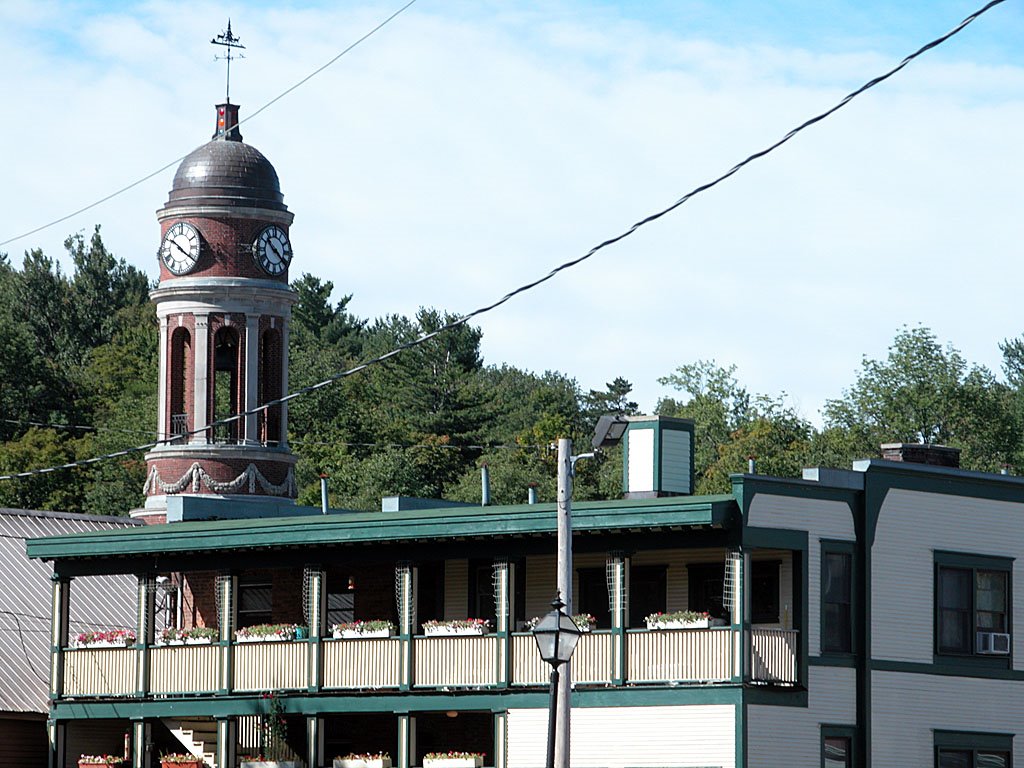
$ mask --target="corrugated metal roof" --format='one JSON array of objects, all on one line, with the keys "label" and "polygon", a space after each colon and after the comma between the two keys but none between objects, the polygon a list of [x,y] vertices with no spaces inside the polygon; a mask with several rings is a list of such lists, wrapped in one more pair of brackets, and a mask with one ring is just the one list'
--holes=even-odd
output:
[{"label": "corrugated metal roof", "polygon": [[[83,533],[114,528],[135,528],[140,524],[130,519],[51,512],[0,508],[0,669],[0,712],[47,712],[50,653],[51,569],[47,563],[27,558],[25,540],[42,536]],[[99,576],[75,579],[71,588],[71,634],[106,627],[133,627],[135,622],[136,580],[128,576]]]}]

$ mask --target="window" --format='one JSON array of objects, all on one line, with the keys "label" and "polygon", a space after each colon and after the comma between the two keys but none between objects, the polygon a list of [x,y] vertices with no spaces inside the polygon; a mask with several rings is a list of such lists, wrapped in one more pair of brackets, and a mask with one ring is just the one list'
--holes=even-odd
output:
[{"label": "window", "polygon": [[821,652],[838,653],[853,653],[853,611],[852,607],[853,585],[853,561],[852,546],[846,543],[822,543],[822,558],[821,593],[822,597],[821,618]]},{"label": "window", "polygon": [[855,728],[851,726],[821,725],[821,762],[822,768],[851,768],[855,764],[854,760]]},{"label": "window", "polygon": [[934,731],[936,768],[1011,768],[1012,741],[1014,736],[1007,734],[995,734],[967,732]]},{"label": "window", "polygon": [[1013,562],[1008,559],[948,553],[936,553],[935,618],[936,627],[935,636],[936,653],[943,655],[1002,657],[1008,659],[1010,652],[1010,570]]},{"label": "window", "polygon": [[355,578],[349,575],[341,582],[332,586],[328,591],[326,600],[327,604],[326,625],[328,629],[339,623],[350,623],[355,621]]},{"label": "window", "polygon": [[470,617],[489,619],[492,627],[496,627],[496,610],[494,576],[494,563],[489,560],[469,560],[469,604],[468,608]]},{"label": "window", "polygon": [[776,624],[780,622],[779,575],[781,565],[779,561],[751,561],[751,623],[763,623]]},{"label": "window", "polygon": [[645,618],[652,613],[665,611],[667,602],[667,566],[661,565],[654,566],[632,566],[630,570],[629,591],[629,627],[640,627],[645,626]]},{"label": "window", "polygon": [[719,563],[701,564],[688,564],[688,609],[700,612],[706,611],[712,618],[728,619],[728,615],[723,605],[724,563]]},{"label": "window", "polygon": [[239,628],[272,622],[272,585],[269,576],[240,578],[238,586],[238,622]]},{"label": "window", "polygon": [[598,627],[609,627],[611,623],[610,607],[605,568],[578,568],[578,594],[575,601],[576,610],[580,613],[589,613],[596,618]]}]

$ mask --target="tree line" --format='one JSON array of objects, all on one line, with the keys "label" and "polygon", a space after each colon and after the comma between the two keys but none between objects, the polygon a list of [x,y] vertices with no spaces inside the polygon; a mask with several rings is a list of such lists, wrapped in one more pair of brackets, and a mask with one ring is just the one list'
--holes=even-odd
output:
[{"label": "tree line", "polygon": [[[543,502],[555,500],[556,466],[552,444],[562,436],[587,445],[598,417],[606,413],[637,414],[630,382],[618,376],[602,390],[583,390],[569,374],[553,371],[535,373],[507,363],[487,364],[480,353],[480,329],[464,325],[366,370],[292,401],[289,408],[289,442],[298,457],[299,503],[319,504],[319,474],[331,476],[331,504],[352,509],[378,508],[381,496],[398,494],[479,502],[481,464],[488,464],[493,503],[524,503],[532,484]],[[753,455],[763,473],[797,477],[804,466],[848,467],[853,459],[877,456],[882,442],[932,442],[962,448],[962,466],[985,471],[1024,467],[1024,337],[1003,341],[1003,376],[966,361],[956,348],[942,344],[927,327],[899,329],[885,359],[863,359],[851,385],[824,407],[820,429],[787,404],[785,396],[751,393],[737,380],[735,367],[705,360],[683,363],[658,381],[675,392],[657,402],[656,414],[692,418],[696,427],[696,491],[703,494],[728,491],[730,474],[743,471]],[[26,252],[20,270],[0,253],[0,475],[59,464],[143,444],[155,438],[159,332],[145,274],[108,252],[97,227],[89,238],[75,234],[64,242],[74,272],[67,274],[39,249]],[[412,318],[396,314],[371,320],[350,313],[351,295],[332,302],[333,284],[306,273],[291,284],[298,294],[290,334],[290,379],[293,389],[316,383],[452,321],[445,311],[423,307]],[[0,483],[0,506],[123,515],[141,505],[146,468],[142,452],[84,467]],[[576,499],[614,498],[621,493],[621,452],[613,449],[597,461],[578,464]]]}]

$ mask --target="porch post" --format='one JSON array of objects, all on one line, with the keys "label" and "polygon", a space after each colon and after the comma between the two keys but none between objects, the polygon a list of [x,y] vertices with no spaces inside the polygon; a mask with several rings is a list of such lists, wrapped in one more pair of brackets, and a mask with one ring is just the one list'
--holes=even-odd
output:
[{"label": "porch post", "polygon": [[220,646],[219,681],[219,692],[223,694],[229,694],[233,687],[233,632],[236,626],[237,614],[237,607],[236,603],[238,579],[235,574],[221,574],[216,581],[218,612],[218,622]]},{"label": "porch post", "polygon": [[511,641],[515,612],[515,564],[505,558],[495,559],[494,566],[496,609],[496,639],[497,645],[496,664],[496,684],[501,687],[506,687],[511,683],[512,667],[512,650]]},{"label": "porch post", "polygon": [[48,745],[48,768],[64,768],[65,763],[66,739],[67,726],[65,722],[49,719],[47,723]]},{"label": "porch post", "polygon": [[399,622],[399,632],[401,647],[399,685],[401,690],[411,690],[413,683],[413,635],[415,631],[416,619],[417,567],[408,562],[399,562],[396,567],[396,593]]},{"label": "porch post", "polygon": [[306,716],[307,738],[307,746],[306,765],[313,767],[322,765],[324,761],[324,735],[323,718],[316,716]]},{"label": "porch post", "polygon": [[63,694],[64,670],[64,654],[69,642],[69,614],[70,578],[61,577],[55,573],[51,575],[52,593],[51,616],[51,657],[50,680],[50,699],[60,699]]},{"label": "porch post", "polygon": [[398,713],[398,737],[397,754],[398,758],[396,768],[412,768],[416,749],[415,739],[416,723],[415,716],[408,713]]},{"label": "porch post", "polygon": [[237,721],[231,718],[218,718],[217,723],[217,766],[236,766]]},{"label": "porch post", "polygon": [[626,666],[627,638],[626,631],[629,621],[629,582],[630,556],[623,551],[614,551],[609,554],[608,568],[613,650],[612,657],[612,684],[620,686],[626,683]]},{"label": "porch post", "polygon": [[154,633],[155,615],[155,597],[156,581],[154,575],[150,574],[138,576],[137,593],[137,611],[136,696],[145,697],[149,691],[149,650],[155,639]]},{"label": "porch post", "polygon": [[739,676],[741,681],[749,681],[751,676],[751,643],[750,620],[751,615],[750,560],[750,552],[743,548],[739,562],[740,573],[737,581],[739,592],[736,601],[740,609],[738,618],[739,622],[739,633],[740,663]]},{"label": "porch post", "polygon": [[494,759],[493,768],[506,768],[507,762],[507,747],[506,743],[507,729],[507,712],[496,712],[493,719],[494,723],[494,748],[493,757]]},{"label": "porch post", "polygon": [[323,654],[322,639],[324,631],[324,618],[326,611],[325,573],[318,565],[306,567],[306,583],[308,630],[308,692],[317,692],[321,689],[323,678]]},{"label": "porch post", "polygon": [[149,768],[149,754],[151,747],[151,725],[145,720],[132,720],[131,756],[132,768]]}]

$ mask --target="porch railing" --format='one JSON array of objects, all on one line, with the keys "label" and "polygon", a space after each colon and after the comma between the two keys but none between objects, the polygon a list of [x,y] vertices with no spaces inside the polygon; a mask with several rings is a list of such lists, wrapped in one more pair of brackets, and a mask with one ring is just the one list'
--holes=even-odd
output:
[{"label": "porch railing", "polygon": [[[239,692],[317,688],[340,690],[399,688],[404,640],[397,638],[333,639],[233,644],[228,650],[221,644],[189,646],[158,646],[147,649],[148,679],[145,692],[154,695],[199,694],[217,692],[224,662],[231,660],[231,689]],[[739,632],[731,628],[657,630],[628,630],[624,637],[605,630],[583,634],[572,659],[573,679],[577,685],[612,685],[617,645],[624,651],[624,683],[632,684],[698,683],[738,681]],[[414,688],[440,688],[510,686],[544,686],[551,670],[540,660],[533,635],[517,633],[508,639],[495,635],[456,637],[413,637],[410,684]],[[138,648],[63,649],[63,697],[112,697],[137,695],[143,687],[137,677],[142,650]],[[750,629],[750,680],[774,684],[797,684],[799,635],[796,630]],[[316,643],[321,644],[322,678],[311,679],[310,670]],[[509,657],[508,680],[498,662]],[[507,655],[499,652],[506,641]]]}]

